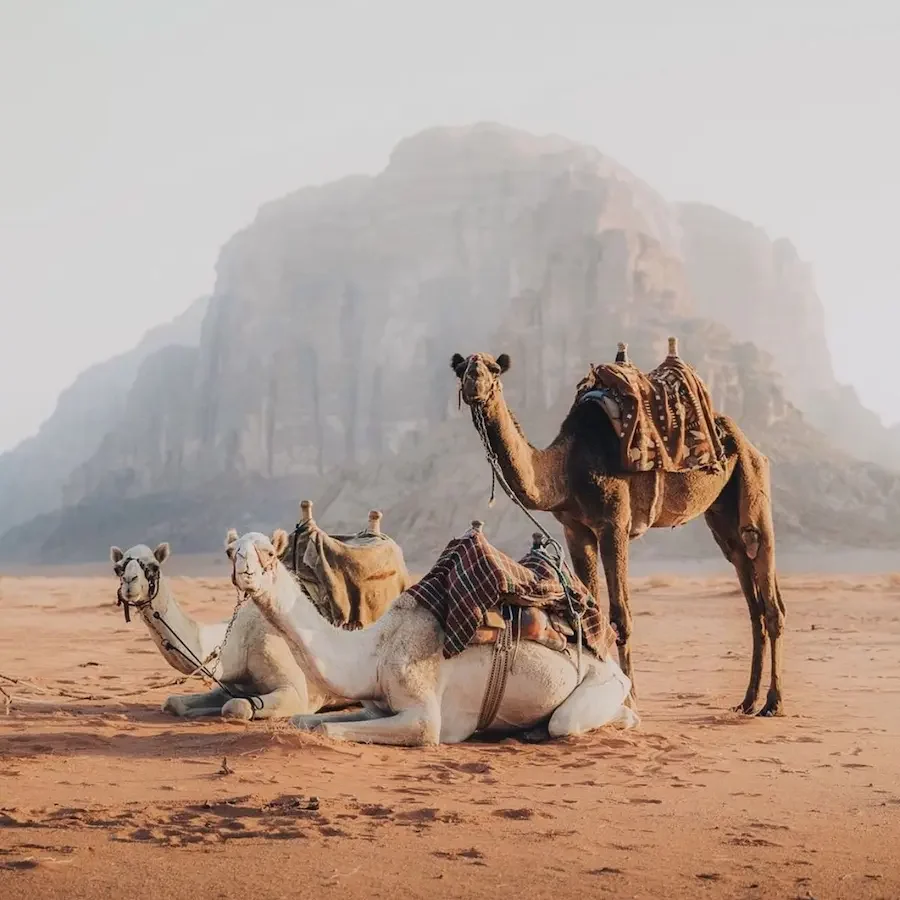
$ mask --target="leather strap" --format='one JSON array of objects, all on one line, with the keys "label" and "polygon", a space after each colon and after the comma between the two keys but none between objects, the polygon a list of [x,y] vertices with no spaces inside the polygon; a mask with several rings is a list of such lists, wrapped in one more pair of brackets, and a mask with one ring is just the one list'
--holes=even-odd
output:
[{"label": "leather strap", "polygon": [[512,627],[506,627],[500,633],[494,645],[491,662],[491,667],[479,717],[475,732],[487,729],[495,719],[504,695],[511,666],[511,653],[513,646]]}]

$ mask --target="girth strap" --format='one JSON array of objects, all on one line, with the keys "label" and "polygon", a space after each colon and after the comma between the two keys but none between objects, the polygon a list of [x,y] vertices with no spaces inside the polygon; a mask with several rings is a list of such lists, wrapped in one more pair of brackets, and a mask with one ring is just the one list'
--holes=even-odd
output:
[{"label": "girth strap", "polygon": [[493,722],[497,714],[504,695],[512,661],[513,638],[511,621],[509,627],[504,628],[494,644],[490,671],[479,717],[476,727],[476,731],[481,731],[489,727]]}]

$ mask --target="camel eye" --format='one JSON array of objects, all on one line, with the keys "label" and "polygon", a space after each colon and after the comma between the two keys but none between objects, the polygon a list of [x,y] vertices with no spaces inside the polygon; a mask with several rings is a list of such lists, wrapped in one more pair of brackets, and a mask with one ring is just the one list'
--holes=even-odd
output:
[{"label": "camel eye", "polygon": [[488,363],[487,366],[489,370],[492,374],[497,375],[501,374],[501,370],[500,366],[495,363]]},{"label": "camel eye", "polygon": [[124,573],[124,566],[121,564],[116,564],[113,568],[114,573],[121,578]]}]

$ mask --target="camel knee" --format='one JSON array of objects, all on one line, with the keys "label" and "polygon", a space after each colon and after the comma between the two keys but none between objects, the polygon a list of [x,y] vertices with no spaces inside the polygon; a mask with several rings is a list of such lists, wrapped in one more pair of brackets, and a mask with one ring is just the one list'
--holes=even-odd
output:
[{"label": "camel knee", "polygon": [[440,723],[438,719],[431,717],[421,717],[412,724],[412,736],[416,746],[437,746],[440,742]]},{"label": "camel knee", "polygon": [[223,718],[231,720],[245,721],[249,721],[253,719],[254,712],[253,707],[249,700],[242,698],[232,698],[222,707],[221,714]]},{"label": "camel knee", "polygon": [[766,629],[770,638],[774,640],[782,636],[784,632],[784,626],[785,616],[782,610],[777,607],[773,609],[767,610],[765,619]]},{"label": "camel knee", "polygon": [[631,639],[633,628],[631,617],[626,611],[622,610],[611,613],[610,618],[610,622],[616,633],[616,642],[617,646],[622,647],[627,646]]},{"label": "camel knee", "polygon": [[741,528],[740,536],[744,546],[747,557],[751,560],[755,560],[759,552],[761,541],[761,536],[759,530],[752,526],[745,526]]}]

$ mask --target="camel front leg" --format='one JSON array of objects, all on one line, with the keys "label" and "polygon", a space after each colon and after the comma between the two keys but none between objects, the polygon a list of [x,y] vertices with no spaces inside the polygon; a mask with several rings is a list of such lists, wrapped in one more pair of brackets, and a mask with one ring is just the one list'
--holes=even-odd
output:
[{"label": "camel front leg", "polygon": [[354,722],[326,722],[318,726],[318,730],[330,737],[349,741],[401,746],[417,746],[436,745],[440,743],[440,712],[424,707],[414,707],[395,714]]},{"label": "camel front leg", "polygon": [[211,691],[197,694],[174,695],[167,698],[161,707],[164,712],[180,717],[191,718],[209,715],[217,715],[221,712],[223,704],[230,698],[220,687]]},{"label": "camel front leg", "polygon": [[364,708],[357,710],[338,710],[325,713],[296,715],[291,717],[291,724],[299,730],[306,731],[313,731],[323,724],[352,723],[367,721],[383,718],[386,714],[375,708]]},{"label": "camel front leg", "polygon": [[239,721],[248,721],[288,717],[304,711],[308,708],[308,701],[305,690],[302,698],[293,686],[286,686],[262,695],[255,695],[249,698],[241,697],[231,698],[221,709],[221,713],[224,718]]},{"label": "camel front leg", "polygon": [[567,516],[557,517],[563,526],[565,539],[576,575],[589,590],[594,598],[599,601],[600,575],[598,560],[598,540],[594,531],[581,523],[571,519]]},{"label": "camel front leg", "polygon": [[637,692],[635,687],[631,653],[632,618],[630,607],[628,585],[628,550],[629,536],[626,530],[610,525],[599,535],[599,547],[605,575],[609,600],[609,619],[616,630],[620,667],[631,683],[631,692],[626,703],[631,709],[636,709]]}]

